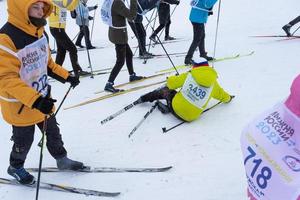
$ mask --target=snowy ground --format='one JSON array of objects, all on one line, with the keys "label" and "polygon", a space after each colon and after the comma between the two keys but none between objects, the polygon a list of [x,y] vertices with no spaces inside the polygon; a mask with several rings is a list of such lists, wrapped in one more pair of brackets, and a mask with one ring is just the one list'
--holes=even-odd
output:
[{"label": "snowy ground", "polygon": [[[289,92],[289,87],[293,79],[299,72],[299,40],[279,41],[275,38],[250,38],[251,35],[283,34],[281,27],[298,15],[299,1],[293,0],[276,2],[269,0],[261,1],[255,0],[243,2],[222,1],[216,56],[220,57],[255,51],[254,55],[235,60],[221,62],[214,65],[219,74],[219,82],[227,91],[237,96],[231,104],[219,106],[205,114],[198,120],[192,123],[183,125],[163,135],[160,127],[170,127],[180,122],[171,115],[164,116],[155,110],[131,138],[127,137],[129,133],[151,106],[150,104],[140,105],[102,126],[100,121],[155,87],[68,110],[61,110],[57,116],[65,144],[71,158],[79,160],[92,166],[141,167],[171,166],[175,167],[168,172],[151,174],[126,173],[122,174],[78,174],[60,173],[42,174],[42,181],[100,190],[121,192],[119,199],[130,200],[150,200],[157,199],[180,200],[246,200],[246,183],[239,141],[240,134],[243,127],[251,118],[277,102],[285,99]],[[113,66],[115,61],[114,47],[107,39],[107,28],[101,21],[98,8],[96,16],[92,43],[96,46],[103,46],[107,48],[90,51],[93,69],[99,69]],[[187,51],[192,37],[192,27],[188,19],[189,11],[189,1],[182,1],[172,18],[171,35],[180,38],[190,39],[186,41],[165,45],[169,53]],[[64,105],[66,107],[99,96],[93,93],[102,89],[109,76],[96,76],[94,79],[84,78],[76,89],[70,93]],[[11,145],[11,127],[0,119],[1,134],[0,177],[9,177],[6,173]],[[149,60],[144,66],[142,60],[134,59],[135,71],[140,75],[152,75],[158,70],[171,67],[170,62],[166,58]],[[36,190],[4,185],[0,185],[0,199],[7,200],[26,199],[33,199]],[[214,9],[214,13],[206,27],[206,48],[211,56],[213,52],[218,5]],[[100,199],[96,197],[86,197],[79,195],[41,190],[39,195],[42,200],[59,199],[80,200],[78,199]],[[26,167],[38,167],[40,149],[36,145],[41,137],[37,130],[35,141],[27,158]],[[69,84],[63,85],[55,82],[52,89],[54,98],[61,100],[68,88]],[[76,35],[78,28],[69,15],[67,31],[72,39]],[[6,1],[1,1],[0,6],[0,26],[6,22]],[[79,61],[84,69],[88,71],[88,56],[83,50],[79,55]],[[55,160],[45,150],[43,166],[55,166]],[[116,80],[116,84],[128,81],[127,72],[121,72]],[[182,64],[184,57],[171,57],[176,66]],[[157,46],[150,52],[163,53],[162,47]],[[71,70],[68,56],[63,66]],[[102,4],[100,1],[90,0],[89,5]],[[129,43],[135,47],[136,39],[130,39]],[[158,81],[164,78],[157,78],[146,83]],[[50,45],[54,47],[52,37]]]}]

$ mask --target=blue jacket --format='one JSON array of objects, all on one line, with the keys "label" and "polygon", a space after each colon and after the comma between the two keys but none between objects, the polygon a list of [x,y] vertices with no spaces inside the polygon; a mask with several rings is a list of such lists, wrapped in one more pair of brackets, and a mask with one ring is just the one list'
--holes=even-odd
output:
[{"label": "blue jacket", "polygon": [[208,10],[212,8],[217,1],[218,0],[192,0],[191,5],[192,7],[189,18],[191,22],[200,23],[205,23],[207,22],[208,14]]}]

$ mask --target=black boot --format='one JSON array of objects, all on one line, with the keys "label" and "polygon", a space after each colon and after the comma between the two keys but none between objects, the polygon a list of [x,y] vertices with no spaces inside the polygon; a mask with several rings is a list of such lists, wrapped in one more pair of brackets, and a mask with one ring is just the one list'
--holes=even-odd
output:
[{"label": "black boot", "polygon": [[159,111],[161,111],[161,113],[166,114],[170,113],[171,112],[169,107],[161,102],[159,100],[157,106]]},{"label": "black boot", "polygon": [[82,46],[81,43],[77,42],[74,44],[80,48],[84,48],[83,44]]},{"label": "black boot", "polygon": [[203,54],[200,54],[200,57],[204,58],[208,61],[210,61],[214,60],[214,58],[210,56],[207,56],[207,53]]},{"label": "black boot", "polygon": [[165,41],[170,40],[176,40],[176,38],[169,36],[165,36]]},{"label": "black boot", "polygon": [[56,159],[58,169],[63,170],[79,170],[84,168],[84,166],[82,162],[75,161],[70,159],[66,156],[65,157],[58,159]]},{"label": "black boot", "polygon": [[194,65],[195,63],[193,59],[187,56],[186,55],[184,62],[185,65]]},{"label": "black boot", "polygon": [[156,35],[152,34],[149,38],[154,44],[158,44],[159,43],[156,39]]},{"label": "black boot", "polygon": [[131,82],[139,80],[146,78],[142,76],[138,76],[134,73],[129,76],[129,81]]},{"label": "black boot", "polygon": [[115,93],[124,91],[125,90],[115,88],[113,87],[113,83],[109,82],[107,82],[104,89],[105,91]]},{"label": "black boot", "polygon": [[31,185],[35,183],[35,179],[33,175],[32,175],[24,169],[24,167],[19,168],[15,168],[11,166],[9,166],[7,170],[7,173],[15,178],[16,178],[17,181],[21,184],[27,185]]}]

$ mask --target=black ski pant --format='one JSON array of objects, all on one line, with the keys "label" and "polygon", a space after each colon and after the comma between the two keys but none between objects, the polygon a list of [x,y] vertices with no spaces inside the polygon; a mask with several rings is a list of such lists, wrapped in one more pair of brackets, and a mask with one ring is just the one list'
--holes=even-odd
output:
[{"label": "black ski pant", "polygon": [[146,51],[146,33],[145,29],[143,25],[143,23],[135,22],[129,22],[129,24],[136,37],[138,41],[139,49],[139,55],[144,55],[144,54]]},{"label": "black ski pant", "polygon": [[196,23],[192,22],[193,28],[193,40],[189,48],[188,52],[186,56],[186,59],[192,59],[194,53],[197,47],[199,48],[200,56],[204,56],[206,55],[205,46],[205,27],[203,23]]},{"label": "black ski pant", "polygon": [[90,39],[90,34],[89,27],[85,25],[80,25],[82,26],[78,26],[80,27],[80,31],[78,35],[77,39],[75,43],[77,45],[81,45],[81,42],[84,36],[85,39],[85,44],[87,48],[92,46]]},{"label": "black ski pant", "polygon": [[[177,91],[176,90],[172,90],[167,87],[162,87],[164,88],[160,88],[146,94],[142,96],[141,97],[142,101],[145,102],[152,102],[156,100],[166,100],[167,104],[167,106],[172,114],[177,118],[184,121],[184,120],[179,117],[175,112],[172,105],[172,101],[175,96],[177,93]],[[158,106],[160,106],[159,104]]]},{"label": "black ski pant", "polygon": [[70,58],[73,70],[75,71],[73,72],[77,72],[82,70],[78,62],[77,48],[76,47],[72,41],[68,36],[63,28],[50,28],[50,31],[53,37],[55,38],[57,46],[57,53],[55,62],[60,65],[63,65],[64,60],[65,60],[66,53],[68,50]]},{"label": "black ski pant", "polygon": [[169,29],[171,22],[169,21],[168,20],[167,24],[160,24],[154,31],[152,35],[153,36],[157,36],[158,33],[164,28],[165,28],[165,38],[169,36]]},{"label": "black ski pant", "polygon": [[171,22],[170,15],[170,5],[166,3],[160,3],[159,6],[158,11],[159,21],[160,25],[155,29],[152,35],[155,36],[165,27],[165,38],[169,36],[169,30]]},{"label": "black ski pant", "polygon": [[[15,168],[23,167],[28,153],[30,149],[34,139],[35,125],[28,126],[22,127],[13,125],[12,130],[13,134],[11,139],[14,142],[10,156],[10,165]],[[59,128],[57,125],[56,118],[51,116],[47,121],[46,138],[46,145],[48,150],[52,156],[56,159],[62,158],[67,155],[67,152],[63,145],[63,143]],[[43,130],[44,121],[36,124],[41,131]]]},{"label": "black ski pant", "polygon": [[117,59],[115,64],[111,72],[109,77],[108,82],[113,83],[114,83],[114,81],[117,76],[125,63],[125,59],[126,60],[126,64],[129,74],[130,75],[134,74],[133,65],[133,54],[128,43],[124,44],[115,44],[116,56]]},{"label": "black ski pant", "polygon": [[293,26],[299,22],[300,22],[300,16],[297,17],[288,23],[291,25],[292,26]]}]

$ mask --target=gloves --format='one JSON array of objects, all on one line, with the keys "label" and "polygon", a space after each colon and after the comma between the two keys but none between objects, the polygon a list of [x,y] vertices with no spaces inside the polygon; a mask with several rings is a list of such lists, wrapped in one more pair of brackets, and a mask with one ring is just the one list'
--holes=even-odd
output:
[{"label": "gloves", "polygon": [[40,96],[34,103],[32,106],[32,107],[37,109],[44,114],[51,114],[52,112],[53,107],[55,102],[56,102],[56,100],[51,98],[47,98]]},{"label": "gloves", "polygon": [[98,7],[98,5],[96,5],[92,8],[97,9]]},{"label": "gloves", "polygon": [[70,83],[73,88],[74,88],[80,83],[79,78],[80,77],[74,76],[69,75],[67,79],[65,80]]},{"label": "gloves", "polygon": [[89,20],[93,20],[94,18],[91,16],[88,17]]},{"label": "gloves", "polygon": [[178,0],[178,2],[177,0],[175,4],[178,5],[180,4],[180,1]]}]

